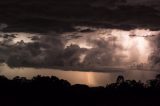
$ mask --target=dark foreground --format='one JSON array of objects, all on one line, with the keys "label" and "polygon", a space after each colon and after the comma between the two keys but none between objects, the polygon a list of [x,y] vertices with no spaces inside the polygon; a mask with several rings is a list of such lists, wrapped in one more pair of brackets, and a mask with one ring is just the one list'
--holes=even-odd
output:
[{"label": "dark foreground", "polygon": [[61,105],[66,106],[84,106],[88,105],[93,106],[113,106],[117,105],[128,106],[148,106],[158,104],[160,104],[159,97],[160,99],[160,75],[158,75],[155,79],[148,81],[147,84],[144,84],[139,81],[139,82],[128,80],[124,80],[123,76],[119,76],[116,83],[109,84],[105,87],[89,87],[85,85],[71,85],[68,81],[57,79],[59,78],[53,77],[45,77],[39,76],[35,77],[31,80],[28,80],[24,78],[18,77],[13,78],[15,79],[10,80],[3,76],[0,77],[0,106],[57,106]]}]

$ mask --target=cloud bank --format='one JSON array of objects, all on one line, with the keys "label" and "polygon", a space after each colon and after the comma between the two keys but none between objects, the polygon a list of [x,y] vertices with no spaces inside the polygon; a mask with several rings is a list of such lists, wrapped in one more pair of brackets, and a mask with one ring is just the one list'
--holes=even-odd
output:
[{"label": "cloud bank", "polygon": [[160,15],[160,2],[157,0],[139,0],[135,1],[131,0],[65,0],[16,0],[2,0],[0,3],[0,13],[0,29],[1,33],[0,38],[0,62],[5,62],[11,67],[44,67],[49,68],[55,66],[62,67],[66,66],[77,67],[82,67],[86,66],[90,67],[105,66],[119,66],[143,63],[149,63],[153,67],[157,67],[159,64],[159,45]]},{"label": "cloud bank", "polygon": [[29,0],[1,0],[0,5],[0,12],[0,22],[8,24],[8,27],[3,31],[12,32],[39,32],[44,33],[52,31],[61,32],[75,31],[75,26],[87,26],[99,28],[109,28],[118,29],[129,30],[137,28],[148,28],[154,30],[159,30],[160,26],[160,10],[159,8],[160,4],[158,0],[121,0],[66,0]]},{"label": "cloud bank", "polygon": [[152,54],[156,54],[158,56],[155,50],[158,50],[158,41],[159,31],[153,31],[145,29],[137,29],[128,31],[116,29],[96,29],[88,27],[87,26],[88,32],[81,31],[86,29],[86,27],[78,26],[79,31],[73,32],[69,32],[61,34],[53,33],[53,32],[47,35],[44,35],[36,33],[2,33],[0,38],[1,40],[1,47],[0,45],[1,55],[0,53],[1,62],[5,62],[11,67],[35,67],[39,68],[41,67],[45,68],[62,67],[91,67],[98,67],[103,66],[101,67],[107,66],[105,67],[129,66],[133,64],[142,64],[140,63],[148,64],[150,61],[153,64],[157,64],[155,59],[159,59]]}]

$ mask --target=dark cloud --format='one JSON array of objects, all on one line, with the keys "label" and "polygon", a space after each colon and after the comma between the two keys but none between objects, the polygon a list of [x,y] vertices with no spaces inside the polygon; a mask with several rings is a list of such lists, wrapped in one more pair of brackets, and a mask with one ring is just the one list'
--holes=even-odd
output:
[{"label": "dark cloud", "polygon": [[[128,0],[73,0],[44,0],[46,1],[40,0],[13,0],[15,1],[9,0],[1,0],[0,5],[0,18],[0,22],[9,24],[7,25],[9,26],[2,31],[9,31],[40,32],[44,32],[53,31],[53,30],[58,32],[75,31],[74,26],[80,25],[87,26],[99,27],[112,28],[126,29],[139,28],[149,28],[155,30],[159,29],[160,27],[160,14],[159,16],[160,11],[155,8],[159,7],[154,5],[149,6],[147,5],[142,5],[146,3],[144,3],[141,5],[128,5],[131,4],[135,4]],[[157,5],[158,5],[157,1],[152,1]],[[139,1],[143,1],[141,0],[136,0]],[[88,30],[84,30],[82,31],[86,31]]]},{"label": "dark cloud", "polygon": [[[60,67],[67,66],[100,66],[121,65],[121,63],[124,63],[125,55],[119,54],[116,52],[125,49],[119,44],[113,44],[114,40],[116,40],[116,37],[112,37],[108,40],[100,39],[90,39],[99,36],[91,35],[86,37],[87,41],[93,48],[89,48],[81,47],[81,45],[76,44],[77,42],[67,46],[65,44],[71,40],[79,39],[83,42],[84,39],[80,39],[87,33],[91,33],[104,28],[129,30],[139,28],[148,28],[152,30],[160,30],[160,10],[156,7],[160,6],[159,2],[155,0],[152,5],[146,5],[151,0],[141,0],[134,2],[130,0],[44,0],[1,0],[0,5],[0,23],[6,23],[4,24],[0,24],[0,29],[4,32],[37,32],[42,34],[40,36],[36,35],[28,38],[34,42],[25,42],[25,40],[18,41],[17,44],[13,42],[17,35],[8,34],[2,35],[3,39],[0,43],[0,59],[4,60],[10,67],[51,67],[56,66]],[[159,63],[159,57],[156,57],[159,52],[159,44],[153,43],[153,44],[157,49],[150,58],[151,61],[155,64]],[[67,37],[62,36],[68,31]],[[156,41],[157,43],[159,38],[155,38]],[[80,58],[82,56],[83,60],[82,62]],[[135,59],[140,58],[135,56]],[[133,51],[137,49],[135,48]],[[84,57],[81,55],[85,55]]]},{"label": "dark cloud", "polygon": [[[125,55],[121,54],[117,54],[117,51],[120,51],[124,49],[121,45],[113,44],[113,42],[117,39],[114,37],[110,38],[109,40],[99,39],[98,40],[94,39],[88,39],[87,42],[94,47],[90,49],[89,49],[81,47],[77,44],[72,44],[65,47],[65,40],[60,37],[50,36],[46,35],[44,36],[39,37],[39,40],[36,39],[36,41],[31,43],[25,43],[22,41],[17,43],[17,44],[7,48],[8,50],[8,56],[6,59],[6,63],[11,67],[42,67],[51,68],[55,66],[62,68],[68,66],[72,67],[77,67],[88,66],[86,67],[95,66],[112,66],[121,65],[125,59]],[[81,62],[81,55],[82,55],[85,54],[85,56]]]},{"label": "dark cloud", "polygon": [[158,36],[154,36],[151,40],[151,45],[153,49],[153,50],[149,58],[150,63],[152,66],[152,68],[159,68],[160,66],[160,41],[159,43],[160,39],[160,35],[156,35]]},{"label": "dark cloud", "polygon": [[77,45],[72,45],[68,46],[65,48],[62,40],[59,38],[53,36],[49,36],[45,35],[47,36],[42,36],[36,41],[32,43],[24,43],[23,41],[19,42],[11,47],[8,47],[9,55],[6,59],[6,63],[11,67],[45,67],[62,66],[76,66],[80,64],[79,61],[79,57],[81,53],[86,51],[86,49],[81,48]]},{"label": "dark cloud", "polygon": [[125,55],[121,54],[117,55],[117,51],[120,51],[124,49],[121,45],[118,45],[113,43],[116,38],[112,38],[114,39],[104,40],[105,39],[94,40],[89,43],[92,43],[94,46],[94,48],[90,49],[87,53],[87,54],[83,63],[86,66],[116,66],[124,64]]}]

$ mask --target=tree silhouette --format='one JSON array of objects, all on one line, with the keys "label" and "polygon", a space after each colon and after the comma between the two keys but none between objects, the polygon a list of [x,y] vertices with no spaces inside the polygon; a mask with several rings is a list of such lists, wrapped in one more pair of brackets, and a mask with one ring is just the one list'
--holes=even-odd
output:
[{"label": "tree silhouette", "polygon": [[[145,86],[141,81],[129,80],[124,80],[124,76],[118,76],[117,79],[116,83],[113,83],[109,84],[105,87],[90,87],[86,85],[80,84],[71,85],[68,81],[61,79],[58,78],[54,76],[48,77],[50,76],[43,76],[39,75],[37,76],[36,76],[31,79],[26,79],[25,77],[21,77],[17,76],[12,79],[8,79],[4,76],[0,76],[0,82],[1,90],[0,99],[6,97],[8,98],[4,100],[13,100],[16,101],[15,106],[17,106],[17,103],[21,102],[21,105],[25,104],[27,99],[27,103],[31,106],[35,106],[36,105],[41,106],[43,104],[47,105],[48,104],[54,105],[59,104],[65,104],[66,106],[66,103],[72,104],[76,104],[81,106],[83,104],[91,104],[91,106],[99,105],[99,103],[101,103],[105,106],[106,105],[117,105],[121,103],[123,103],[124,106],[128,106],[127,101],[132,102],[135,98],[136,96],[136,101],[133,102],[135,103],[139,103],[147,105],[149,101],[150,102],[154,102],[155,104],[155,99],[160,98],[160,86],[159,88],[160,75],[156,75],[155,79],[149,81],[148,86]],[[13,106],[15,105],[11,102],[7,102],[5,101],[5,103],[12,104]],[[1,105],[3,101],[1,101],[0,105]],[[14,98],[10,99],[10,97]],[[119,102],[114,102],[117,101]]]},{"label": "tree silhouette", "polygon": [[125,83],[124,82],[124,77],[120,75],[120,76],[117,77],[117,82],[116,80],[117,84]]}]

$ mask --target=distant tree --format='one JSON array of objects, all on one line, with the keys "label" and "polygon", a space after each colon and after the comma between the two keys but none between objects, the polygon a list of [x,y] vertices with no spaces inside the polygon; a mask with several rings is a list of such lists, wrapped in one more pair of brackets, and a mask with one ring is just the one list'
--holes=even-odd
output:
[{"label": "distant tree", "polygon": [[160,88],[160,75],[159,73],[156,77],[156,83],[155,87],[158,88]]},{"label": "distant tree", "polygon": [[0,76],[0,81],[9,80],[4,76]]},{"label": "distant tree", "polygon": [[124,83],[124,77],[121,75],[117,77],[117,79],[116,83],[119,84]]},{"label": "distant tree", "polygon": [[160,88],[160,74],[159,74],[155,77],[156,78],[148,81],[147,80],[148,86],[148,87],[155,88]]}]

